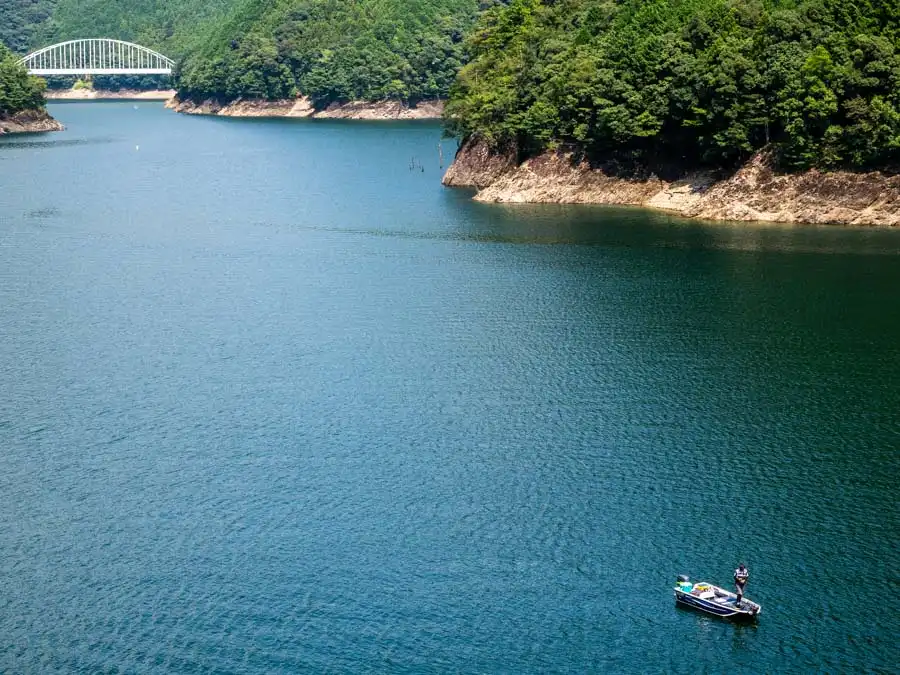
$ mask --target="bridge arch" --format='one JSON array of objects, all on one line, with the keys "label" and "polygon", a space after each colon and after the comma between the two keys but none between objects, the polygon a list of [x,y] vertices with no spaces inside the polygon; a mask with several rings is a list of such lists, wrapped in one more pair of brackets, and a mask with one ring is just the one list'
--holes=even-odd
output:
[{"label": "bridge arch", "polygon": [[27,68],[30,74],[46,76],[55,75],[171,75],[174,64],[173,60],[155,51],[137,44],[114,39],[98,38],[71,40],[48,46],[33,52],[21,59],[20,63]]}]

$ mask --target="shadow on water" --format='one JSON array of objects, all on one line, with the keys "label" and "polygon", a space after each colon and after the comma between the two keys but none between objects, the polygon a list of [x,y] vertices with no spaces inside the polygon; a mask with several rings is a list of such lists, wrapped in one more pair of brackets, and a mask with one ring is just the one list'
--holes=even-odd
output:
[{"label": "shadow on water", "polygon": [[674,610],[681,619],[692,622],[697,633],[714,638],[714,644],[724,645],[724,638],[730,638],[730,651],[734,654],[742,652],[752,652],[759,628],[759,622],[735,621],[708,615],[690,608],[674,604]]},{"label": "shadow on water", "polygon": [[[40,133],[17,135],[16,140],[0,138],[0,152],[4,149],[53,149],[82,146],[104,145],[119,142],[123,140],[110,137],[101,137],[66,139],[62,139],[44,135],[45,131]],[[5,159],[0,153],[0,160]]]},{"label": "shadow on water", "polygon": [[460,221],[469,227],[460,232],[462,238],[538,244],[565,244],[645,248],[671,248],[691,250],[777,251],[790,252],[880,254],[894,255],[900,252],[900,231],[887,228],[852,228],[836,225],[797,225],[778,223],[754,223],[692,220],[664,212],[636,207],[573,205],[512,205],[482,204],[471,200],[469,195],[460,195],[469,201],[458,205],[469,217]]},{"label": "shadow on water", "polygon": [[445,213],[453,213],[452,219],[414,215],[393,220],[391,227],[360,227],[358,223],[322,225],[305,222],[284,223],[268,222],[270,228],[282,225],[291,230],[311,230],[402,239],[533,245],[566,245],[629,248],[661,248],[691,250],[728,250],[744,252],[832,253],[866,255],[895,255],[900,253],[900,229],[876,227],[863,228],[834,225],[810,225],[696,220],[646,208],[599,205],[545,204],[485,204],[473,200],[474,190],[443,187],[439,199]]},{"label": "shadow on water", "polygon": [[750,623],[739,623],[733,624],[732,639],[732,651],[743,651],[753,646],[751,640],[753,640],[758,632],[759,626],[755,621]]},{"label": "shadow on water", "polygon": [[[295,231],[313,231],[416,240],[538,245],[569,245],[637,248],[664,248],[690,250],[729,250],[745,252],[832,253],[868,255],[895,255],[900,253],[900,231],[887,228],[852,228],[836,225],[797,225],[774,223],[723,222],[690,220],[664,213],[635,207],[621,207],[574,205],[501,205],[473,203],[467,193],[451,196],[460,201],[459,208],[464,215],[448,229],[441,224],[423,229],[398,227],[390,229],[294,224],[286,227]],[[266,227],[279,227],[274,223],[257,223]]]}]

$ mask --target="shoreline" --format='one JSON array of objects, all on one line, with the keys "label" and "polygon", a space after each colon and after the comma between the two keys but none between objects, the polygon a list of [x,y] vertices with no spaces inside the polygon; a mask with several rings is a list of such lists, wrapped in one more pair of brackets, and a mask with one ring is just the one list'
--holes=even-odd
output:
[{"label": "shoreline", "polygon": [[343,104],[334,104],[323,110],[316,110],[308,97],[272,101],[253,99],[240,99],[227,103],[222,103],[214,99],[207,99],[198,103],[190,99],[182,100],[174,97],[167,102],[166,107],[182,114],[207,115],[234,117],[290,118],[341,119],[366,120],[414,120],[441,119],[445,102],[441,100],[422,101],[411,107],[399,101],[380,101],[376,102],[356,101]]},{"label": "shoreline", "polygon": [[25,110],[7,117],[0,117],[0,135],[23,133],[37,133],[55,131],[62,131],[65,127],[44,110]]},{"label": "shoreline", "polygon": [[143,91],[133,90],[121,90],[117,91],[105,90],[81,89],[75,90],[69,89],[67,90],[46,90],[44,94],[45,99],[52,101],[68,100],[169,100],[176,95],[175,90],[147,90]]},{"label": "shoreline", "polygon": [[548,152],[517,164],[514,150],[499,153],[480,141],[469,139],[462,145],[442,181],[445,186],[474,188],[478,190],[474,200],[489,203],[544,203],[637,206],[662,210],[686,217],[706,220],[900,227],[900,176],[891,176],[878,172],[858,173],[843,171],[825,173],[815,170],[794,174],[779,174],[772,167],[771,157],[765,152],[758,153],[731,175],[707,171],[686,173],[676,180],[663,180],[653,175],[643,179],[614,176],[577,159],[571,152]]}]

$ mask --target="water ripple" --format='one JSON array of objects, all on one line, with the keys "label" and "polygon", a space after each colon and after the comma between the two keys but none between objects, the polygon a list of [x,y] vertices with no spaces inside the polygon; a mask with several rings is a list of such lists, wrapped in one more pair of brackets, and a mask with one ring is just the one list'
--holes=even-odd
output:
[{"label": "water ripple", "polygon": [[[0,533],[0,670],[7,672],[265,672],[890,672],[899,661],[894,613],[869,611],[894,590],[893,563],[900,524],[896,501],[900,354],[895,233],[809,228],[730,228],[633,210],[493,207],[474,203],[403,167],[408,157],[434,152],[436,126],[245,124],[172,115],[158,109],[72,104],[57,111],[70,128],[98,141],[51,154],[23,145],[0,199]],[[679,572],[726,583],[740,559],[752,568],[750,595],[766,607],[758,627],[735,626],[673,607],[670,584]]]}]

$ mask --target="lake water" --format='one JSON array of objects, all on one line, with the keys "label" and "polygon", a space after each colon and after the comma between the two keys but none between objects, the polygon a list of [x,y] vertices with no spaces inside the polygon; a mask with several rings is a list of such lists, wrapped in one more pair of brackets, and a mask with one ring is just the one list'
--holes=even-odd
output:
[{"label": "lake water", "polygon": [[[440,187],[438,124],[225,119],[179,116],[152,102],[53,104],[66,132],[0,139],[0,671],[23,673],[185,673],[894,672],[900,660],[900,508],[900,231],[697,223],[643,210],[475,204],[466,193]],[[737,626],[674,607],[671,588],[678,573],[727,585],[741,560],[752,572],[747,594],[765,607],[757,626]],[[443,141],[445,165],[456,144]]]}]

